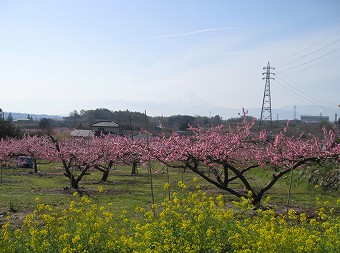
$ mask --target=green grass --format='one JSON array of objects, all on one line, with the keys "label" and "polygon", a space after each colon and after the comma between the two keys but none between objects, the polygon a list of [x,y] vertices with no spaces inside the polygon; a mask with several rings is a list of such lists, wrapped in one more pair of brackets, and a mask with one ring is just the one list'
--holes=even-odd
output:
[{"label": "green grass", "polygon": [[[62,208],[67,206],[71,200],[73,191],[70,187],[69,180],[63,174],[64,170],[60,164],[39,164],[39,174],[34,174],[32,169],[2,168],[2,173],[0,184],[0,213],[5,213],[11,210],[20,213],[25,213],[34,210],[36,197],[40,199],[42,203],[48,204]],[[146,167],[139,167],[138,171],[138,175],[131,175],[131,166],[117,166],[111,171],[107,183],[100,182],[101,174],[98,170],[90,170],[88,175],[85,175],[80,184],[81,190],[93,200],[98,203],[106,203],[111,202],[114,209],[118,212],[122,210],[131,210],[138,206],[144,207],[152,204],[150,176]],[[177,182],[183,179],[184,183],[188,186],[188,190],[195,190],[195,184],[192,179],[197,175],[187,170],[184,174],[181,170],[169,168],[169,173],[167,174],[166,168],[154,163],[152,177],[155,203],[160,203],[164,198],[168,197],[168,191],[163,188],[164,184],[170,179],[171,191],[177,190]],[[339,192],[323,192],[306,182],[305,178],[299,178],[299,171],[295,170],[293,177],[292,192],[290,204],[295,207],[296,205],[313,208],[315,205],[315,199],[319,198],[323,201],[334,201],[339,196]],[[289,185],[289,180],[290,174],[286,177],[281,179],[265,196],[271,196],[271,204],[278,205],[282,205],[286,204]],[[262,169],[258,168],[249,173],[248,177],[256,187],[262,186],[269,181],[273,173],[270,169]],[[235,197],[222,191],[200,179],[200,184],[203,190],[207,191],[210,195],[216,195],[221,193],[226,194],[227,201],[236,199]],[[235,187],[241,191],[242,186],[235,182]],[[103,188],[103,193],[98,190],[99,186]]]}]

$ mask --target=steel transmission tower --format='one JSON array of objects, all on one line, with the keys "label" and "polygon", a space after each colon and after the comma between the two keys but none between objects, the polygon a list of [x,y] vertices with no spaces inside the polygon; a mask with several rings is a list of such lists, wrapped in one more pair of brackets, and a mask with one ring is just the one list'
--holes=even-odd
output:
[{"label": "steel transmission tower", "polygon": [[271,127],[272,125],[272,121],[271,102],[270,83],[270,80],[273,79],[274,81],[274,78],[270,76],[276,74],[274,73],[269,72],[272,70],[275,70],[275,68],[270,67],[270,63],[268,61],[267,67],[263,67],[264,71],[265,69],[267,71],[261,74],[266,76],[265,77],[261,78],[265,80],[265,86],[263,100],[259,128],[260,129],[263,124],[267,124],[269,123]]}]

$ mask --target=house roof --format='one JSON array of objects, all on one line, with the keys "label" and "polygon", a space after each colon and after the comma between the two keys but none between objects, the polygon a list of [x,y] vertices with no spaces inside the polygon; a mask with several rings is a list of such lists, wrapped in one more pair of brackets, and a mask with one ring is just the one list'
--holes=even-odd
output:
[{"label": "house roof", "polygon": [[303,121],[309,123],[316,123],[324,121],[329,121],[329,116],[317,116],[305,115],[301,115],[301,121]]},{"label": "house roof", "polygon": [[120,126],[116,123],[112,121],[101,121],[93,124],[91,124],[91,127],[111,127],[116,128]]},{"label": "house roof", "polygon": [[73,137],[94,137],[94,132],[91,130],[75,129],[69,134]]}]

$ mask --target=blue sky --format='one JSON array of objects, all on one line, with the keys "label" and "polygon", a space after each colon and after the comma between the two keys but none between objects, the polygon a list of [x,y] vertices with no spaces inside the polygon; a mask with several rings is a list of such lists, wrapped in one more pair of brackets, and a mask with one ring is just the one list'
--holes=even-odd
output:
[{"label": "blue sky", "polygon": [[[34,1],[0,0],[0,67],[1,107],[4,111],[66,115],[74,110],[110,107],[100,101],[169,102],[187,93],[194,93],[205,103],[220,107],[239,109],[261,107],[264,85],[261,74],[268,61],[275,67],[276,79],[271,83],[272,106],[278,108],[286,106],[312,104],[337,111],[340,98],[340,1],[226,1],[169,1],[90,1],[86,0]],[[115,104],[110,110],[127,109]],[[148,110],[141,105],[138,111]],[[198,115],[208,114],[202,111]]]}]

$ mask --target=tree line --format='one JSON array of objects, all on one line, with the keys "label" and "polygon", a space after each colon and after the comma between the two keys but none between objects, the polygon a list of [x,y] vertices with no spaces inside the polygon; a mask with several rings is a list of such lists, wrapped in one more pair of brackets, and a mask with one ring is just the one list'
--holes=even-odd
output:
[{"label": "tree line", "polygon": [[[46,133],[51,133],[55,129],[66,128],[71,129],[75,128],[80,129],[90,129],[91,124],[104,120],[114,121],[119,124],[123,133],[127,135],[130,135],[148,127],[150,131],[157,129],[161,129],[166,132],[179,131],[186,131],[188,127],[197,126],[208,128],[220,125],[230,125],[234,126],[242,121],[242,116],[228,119],[223,119],[219,114],[211,117],[203,116],[179,115],[165,116],[159,116],[153,117],[145,115],[145,113],[129,111],[130,110],[120,111],[114,111],[104,108],[99,108],[88,110],[82,110],[79,112],[75,110],[69,113],[69,115],[61,119],[42,118],[38,121],[34,120],[28,113],[27,120],[19,121],[13,121],[12,117],[8,116],[8,119],[1,118],[0,127],[0,139],[8,136],[12,137],[15,136],[19,137],[23,134],[28,134],[23,130],[30,130],[27,132],[37,135],[42,135]],[[307,124],[298,120],[289,121],[288,133],[292,135],[303,132],[305,136],[310,133],[321,136],[323,133],[321,128],[333,129],[335,125],[328,122],[323,122],[316,124]],[[288,121],[284,120],[274,122],[270,127],[270,131],[277,133],[286,126]],[[251,131],[258,131],[258,121]],[[246,117],[250,120],[254,118],[250,116]]]}]

